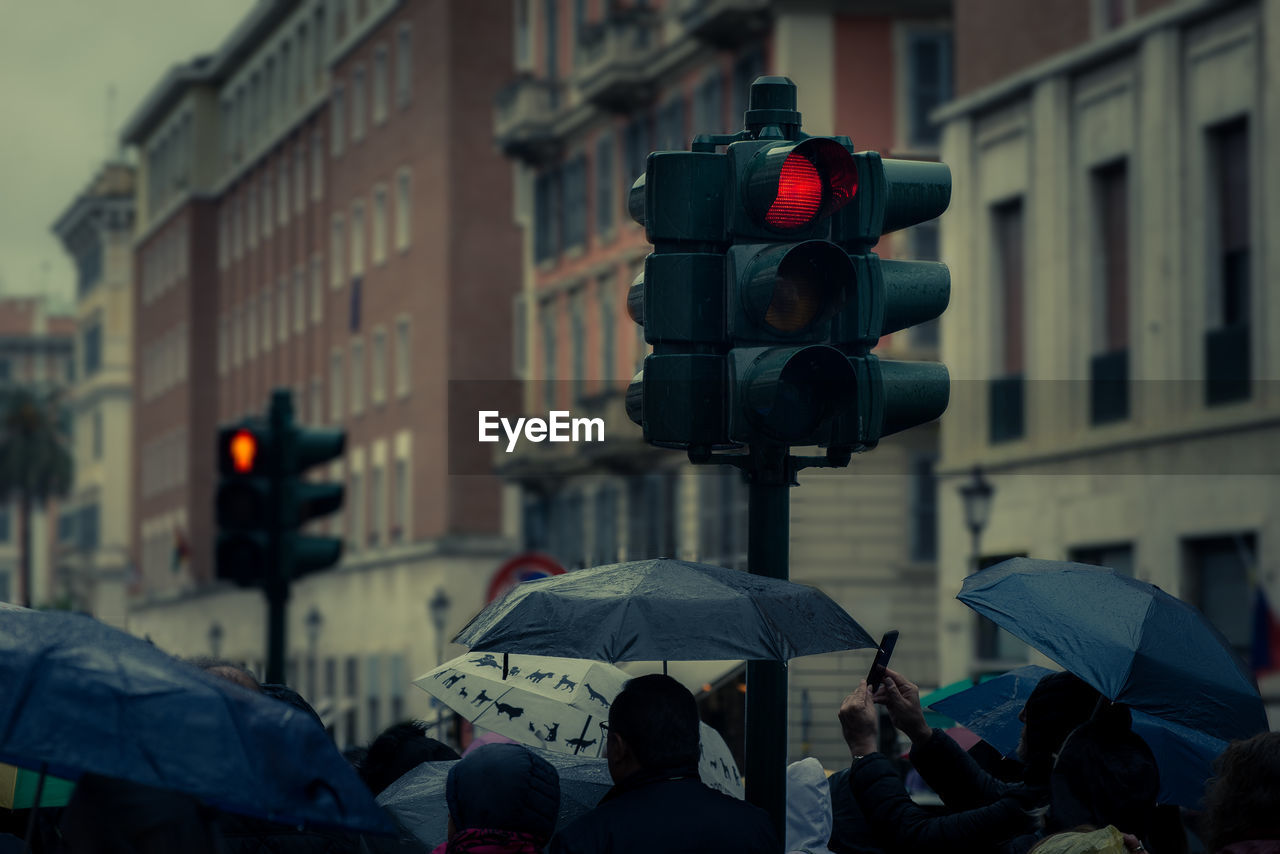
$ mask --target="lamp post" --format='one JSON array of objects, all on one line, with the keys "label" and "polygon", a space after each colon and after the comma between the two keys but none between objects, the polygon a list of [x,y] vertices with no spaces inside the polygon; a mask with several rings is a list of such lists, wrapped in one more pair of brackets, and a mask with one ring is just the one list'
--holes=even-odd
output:
[{"label": "lamp post", "polygon": [[216,659],[220,657],[221,646],[224,635],[224,630],[220,623],[216,621],[210,625],[208,632],[208,638],[212,657]]},{"label": "lamp post", "polygon": [[[435,630],[437,667],[443,663],[443,637],[448,613],[451,606],[451,601],[443,587],[439,587],[432,598],[427,603],[428,614]],[[443,742],[443,704],[436,700],[437,715],[436,730],[436,737]]]},{"label": "lamp post", "polygon": [[308,696],[314,703],[317,698],[317,655],[318,637],[323,625],[324,619],[317,607],[312,606],[305,618],[305,629],[308,642],[309,657],[307,681]]},{"label": "lamp post", "polygon": [[994,488],[984,477],[980,466],[975,465],[970,481],[960,486],[959,491],[963,501],[966,524],[971,534],[971,573],[978,571],[981,551],[980,546],[981,534],[989,522]]}]

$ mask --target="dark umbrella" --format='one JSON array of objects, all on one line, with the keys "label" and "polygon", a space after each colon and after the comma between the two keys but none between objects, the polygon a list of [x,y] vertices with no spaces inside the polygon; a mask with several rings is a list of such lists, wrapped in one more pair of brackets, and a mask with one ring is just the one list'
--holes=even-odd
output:
[{"label": "dark umbrella", "polygon": [[877,642],[836,603],[815,588],[724,568],[669,559],[655,559],[601,566],[519,584],[502,599],[483,609],[453,640],[474,650],[593,659],[605,661],[751,659],[784,661],[797,656],[877,646]]},{"label": "dark umbrella", "polygon": [[1263,703],[1247,669],[1222,635],[1195,608],[1149,584],[1104,568],[1064,562],[1015,558],[967,577],[957,598],[1094,686],[1106,697],[1174,723],[1226,740],[1246,738],[1269,729]]},{"label": "dark umbrella", "polygon": [[[403,827],[425,844],[434,847],[446,841],[449,814],[445,794],[446,781],[449,771],[459,760],[422,763],[395,781],[377,799],[378,803],[394,814]],[[529,749],[556,767],[559,777],[561,799],[557,826],[558,830],[594,807],[613,785],[605,759],[589,759],[543,750]]]},{"label": "dark umbrella", "polygon": [[89,772],[193,796],[226,811],[291,824],[312,824],[374,832],[394,832],[389,819],[323,730],[311,717],[291,706],[217,678],[172,657],[151,644],[79,614],[4,607],[0,609],[0,760],[71,780]]},{"label": "dark umbrella", "polygon": [[[1132,713],[1133,729],[1150,746],[1160,771],[1160,802],[1199,809],[1207,779],[1212,775],[1213,761],[1227,745],[1225,741],[1134,709]],[[1007,757],[1016,752],[1022,729],[1019,714],[1040,678],[1055,671],[1033,665],[1027,665],[934,703],[932,708],[960,722]]]}]

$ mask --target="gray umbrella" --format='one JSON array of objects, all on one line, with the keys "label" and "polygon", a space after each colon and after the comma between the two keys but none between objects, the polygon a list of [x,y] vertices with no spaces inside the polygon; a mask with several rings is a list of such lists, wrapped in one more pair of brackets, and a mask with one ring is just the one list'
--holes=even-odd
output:
[{"label": "gray umbrella", "polygon": [[815,588],[720,567],[668,559],[656,559],[601,566],[521,584],[473,618],[454,640],[475,650],[592,659],[606,661],[747,659],[784,661],[799,656],[841,650],[877,647],[876,641],[835,602]]},{"label": "gray umbrella", "polygon": [[[418,840],[434,848],[447,840],[448,809],[445,794],[448,772],[459,760],[422,763],[391,784],[377,799],[378,804],[390,811]],[[557,831],[594,807],[613,785],[605,759],[576,757],[561,753],[530,749],[534,753],[550,762],[558,771],[561,797]]]}]

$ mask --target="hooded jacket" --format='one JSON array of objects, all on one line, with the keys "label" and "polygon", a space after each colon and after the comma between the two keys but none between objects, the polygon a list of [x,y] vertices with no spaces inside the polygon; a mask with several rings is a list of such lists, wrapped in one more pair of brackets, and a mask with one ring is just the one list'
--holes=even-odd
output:
[{"label": "hooded jacket", "polygon": [[790,854],[827,854],[832,830],[832,809],[829,783],[821,763],[815,758],[810,757],[791,764],[787,769],[786,816],[786,851]]}]

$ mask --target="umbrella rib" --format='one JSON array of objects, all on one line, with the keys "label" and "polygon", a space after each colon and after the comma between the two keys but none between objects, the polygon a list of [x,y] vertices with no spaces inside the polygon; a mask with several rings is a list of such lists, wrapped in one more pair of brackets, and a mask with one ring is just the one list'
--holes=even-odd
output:
[{"label": "umbrella rib", "polygon": [[1122,680],[1117,691],[1117,697],[1111,699],[1118,702],[1128,687],[1139,657],[1138,652],[1141,648],[1147,622],[1152,616],[1156,607],[1156,599],[1153,595],[1148,600],[1146,611],[1138,628],[1139,632],[1139,637],[1134,650],[1134,654],[1130,656],[1124,671]]}]

